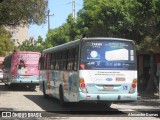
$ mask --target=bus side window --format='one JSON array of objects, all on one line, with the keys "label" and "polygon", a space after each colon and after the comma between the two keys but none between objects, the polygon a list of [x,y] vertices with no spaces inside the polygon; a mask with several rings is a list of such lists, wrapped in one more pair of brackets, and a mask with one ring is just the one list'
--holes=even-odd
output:
[{"label": "bus side window", "polygon": [[7,56],[4,60],[4,67],[7,68],[11,68],[11,61],[12,57],[11,56]]},{"label": "bus side window", "polygon": [[55,59],[56,57],[56,62],[55,69],[58,70],[60,69],[60,65],[61,57],[61,52],[57,52],[56,55]]},{"label": "bus side window", "polygon": [[68,70],[77,70],[77,66],[78,54],[78,47],[74,47],[74,48],[69,49],[68,56],[67,69]]},{"label": "bus side window", "polygon": [[62,51],[61,64],[61,68],[59,69],[63,70],[66,70],[67,66],[67,58],[68,50],[64,50]]},{"label": "bus side window", "polygon": [[51,69],[51,54],[47,54],[46,58],[47,56],[46,60],[47,64],[46,62],[47,66],[46,64],[47,71],[49,69]]},{"label": "bus side window", "polygon": [[39,60],[39,69],[42,70],[44,69],[44,57],[42,55]]},{"label": "bus side window", "polygon": [[44,54],[43,58],[44,56],[43,68],[43,70],[46,70],[47,63],[46,60],[47,56],[46,58],[46,54]]},{"label": "bus side window", "polygon": [[55,65],[54,62],[55,64],[54,60],[55,62],[54,57],[54,53],[52,53],[51,56],[51,70],[54,70],[55,66]]},{"label": "bus side window", "polygon": [[73,70],[77,70],[78,68],[78,61],[79,51],[79,47],[77,45],[74,50],[75,54],[74,52],[74,61]]},{"label": "bus side window", "polygon": [[44,70],[44,61],[45,59],[43,54],[40,58],[40,69],[43,70]]},{"label": "bus side window", "polygon": [[69,49],[67,63],[67,70],[72,70],[73,62],[73,48],[72,48],[70,49]]}]

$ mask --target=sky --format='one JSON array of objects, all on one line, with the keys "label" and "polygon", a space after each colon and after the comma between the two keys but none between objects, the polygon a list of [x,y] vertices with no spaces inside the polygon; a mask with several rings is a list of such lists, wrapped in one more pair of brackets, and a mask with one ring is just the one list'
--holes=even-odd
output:
[{"label": "sky", "polygon": [[[48,14],[53,15],[49,17],[50,21],[50,29],[53,29],[58,27],[67,22],[66,21],[66,20],[69,14],[72,14],[72,0],[48,0],[48,7],[50,11],[50,13]],[[29,38],[32,37],[34,37],[34,39],[37,39],[39,35],[44,39],[42,40],[45,40],[48,29],[48,19],[47,19],[45,24],[39,25],[41,26],[35,25],[31,25],[29,26],[29,30],[28,32]],[[76,2],[75,8],[76,14],[81,8],[82,10],[83,4],[83,0],[75,0]]]}]

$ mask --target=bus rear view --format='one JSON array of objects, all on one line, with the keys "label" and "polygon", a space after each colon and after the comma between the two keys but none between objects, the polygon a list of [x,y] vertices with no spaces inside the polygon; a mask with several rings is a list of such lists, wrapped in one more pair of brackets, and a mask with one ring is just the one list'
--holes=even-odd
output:
[{"label": "bus rear view", "polygon": [[137,99],[137,71],[136,58],[135,45],[133,41],[131,40],[122,39],[114,38],[83,38],[81,46],[81,58],[80,62],[79,79],[79,87],[80,85],[79,94],[79,100],[82,101],[106,101],[110,102],[119,101],[136,101]]},{"label": "bus rear view", "polygon": [[36,85],[39,85],[39,76],[38,63],[40,55],[40,53],[39,52],[23,51],[17,51],[19,52],[14,52],[10,55],[5,58],[4,63],[4,78],[3,82],[10,87],[17,86],[17,85],[29,87],[32,91],[33,90],[36,88]]}]

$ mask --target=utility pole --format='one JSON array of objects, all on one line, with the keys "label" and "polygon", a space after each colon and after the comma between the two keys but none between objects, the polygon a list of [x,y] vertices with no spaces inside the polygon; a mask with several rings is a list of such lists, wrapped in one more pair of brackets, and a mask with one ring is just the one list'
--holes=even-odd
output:
[{"label": "utility pole", "polygon": [[50,29],[50,16],[53,16],[55,14],[50,15],[49,12],[50,14],[50,10],[48,10],[48,15],[47,13],[48,19],[48,32]]},{"label": "utility pole", "polygon": [[76,14],[74,13],[76,13],[75,9],[76,5],[75,7],[76,3],[76,0],[72,0],[72,14],[74,19],[76,19]]}]

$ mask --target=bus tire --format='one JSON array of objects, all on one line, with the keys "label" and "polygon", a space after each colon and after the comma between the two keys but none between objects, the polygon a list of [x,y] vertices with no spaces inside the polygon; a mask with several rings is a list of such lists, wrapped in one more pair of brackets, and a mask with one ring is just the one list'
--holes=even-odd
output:
[{"label": "bus tire", "polygon": [[6,85],[4,86],[8,86],[9,85],[5,82],[2,82]]},{"label": "bus tire", "polygon": [[64,95],[62,86],[60,86],[59,89],[59,93],[60,103],[62,107],[66,107],[67,104],[66,103],[64,100]]},{"label": "bus tire", "polygon": [[49,96],[47,95],[45,89],[45,85],[43,81],[43,89],[42,87],[43,91],[42,89],[43,93],[43,96],[46,98]]}]

